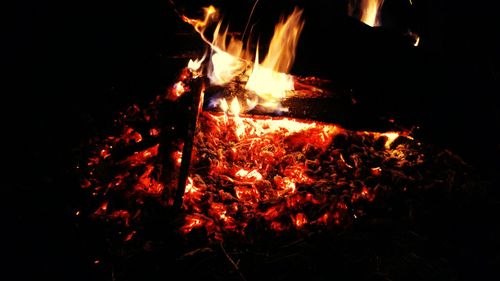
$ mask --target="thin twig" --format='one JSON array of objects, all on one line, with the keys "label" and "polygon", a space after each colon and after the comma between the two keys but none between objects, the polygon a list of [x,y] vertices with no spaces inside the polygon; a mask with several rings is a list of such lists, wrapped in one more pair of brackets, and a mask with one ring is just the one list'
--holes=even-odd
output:
[{"label": "thin twig", "polygon": [[259,0],[257,0],[255,1],[248,18],[245,28],[243,33],[242,40],[244,39],[249,25],[255,9],[257,5],[259,2]]},{"label": "thin twig", "polygon": [[225,249],[223,245],[223,242],[220,242],[220,246],[224,254],[229,261],[232,265],[243,281],[246,281],[246,279],[242,273],[241,272],[238,266],[234,261],[228,254]]}]

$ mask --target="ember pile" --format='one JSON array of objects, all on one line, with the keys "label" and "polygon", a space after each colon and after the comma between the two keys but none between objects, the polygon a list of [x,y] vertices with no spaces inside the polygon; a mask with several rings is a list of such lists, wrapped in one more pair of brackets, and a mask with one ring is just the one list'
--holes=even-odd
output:
[{"label": "ember pile", "polygon": [[224,114],[204,113],[201,117],[199,131],[196,136],[193,163],[184,198],[184,208],[188,214],[182,231],[187,233],[194,228],[204,227],[209,235],[222,240],[221,233],[234,232],[244,235],[248,226],[280,232],[292,229],[309,229],[344,224],[364,215],[365,207],[389,189],[393,190],[406,191],[410,182],[418,179],[415,168],[424,161],[418,145],[408,137],[400,136],[396,133],[357,132],[343,129],[336,125],[284,118],[228,116]]},{"label": "ember pile", "polygon": [[[178,229],[183,235],[202,228],[210,239],[222,240],[225,235],[245,236],[248,229],[277,233],[293,230],[306,231],[347,225],[365,214],[372,204],[379,204],[387,192],[405,192],[422,185],[423,177],[419,171],[424,162],[421,144],[412,139],[408,132],[389,132],[385,133],[347,130],[337,125],[308,120],[258,115],[239,114],[239,102],[235,97],[225,111],[201,113],[194,137],[192,158],[189,176],[186,183],[181,216],[185,218]],[[186,68],[165,98],[159,97],[142,111],[136,104],[120,115],[116,122],[116,134],[97,141],[87,164],[88,170],[82,187],[91,190],[99,203],[94,215],[119,226],[121,238],[129,241],[141,226],[143,204],[153,199],[166,208],[172,208],[182,159],[184,127],[183,119],[164,121],[162,113],[165,108],[182,108],[191,93],[195,93],[196,79]],[[170,100],[180,92],[185,93],[186,99]]]}]

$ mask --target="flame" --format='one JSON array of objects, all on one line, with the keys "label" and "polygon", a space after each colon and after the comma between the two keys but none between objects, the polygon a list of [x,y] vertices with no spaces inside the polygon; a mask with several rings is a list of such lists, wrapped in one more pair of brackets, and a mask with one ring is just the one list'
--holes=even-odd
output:
[{"label": "flame", "polygon": [[273,37],[270,44],[268,52],[262,64],[259,63],[259,57],[257,52],[253,70],[246,85],[246,89],[255,91],[258,95],[267,100],[274,100],[286,97],[286,91],[294,90],[293,81],[292,77],[286,74],[291,68],[295,58],[295,51],[301,31],[305,22],[301,20],[302,10],[295,8],[291,15],[286,20],[282,20],[276,25]]},{"label": "flame", "polygon": [[[265,59],[260,63],[258,48],[255,53],[255,60],[250,50],[251,40],[246,41],[246,47],[243,41],[233,36],[228,36],[228,28],[222,29],[222,21],[219,21],[214,31],[212,41],[208,40],[204,33],[211,20],[215,19],[216,10],[211,6],[205,9],[205,18],[201,20],[190,19],[183,16],[184,21],[192,25],[202,38],[211,48],[211,57],[209,63],[207,75],[213,85],[224,85],[238,78],[246,83],[245,88],[253,92],[263,99],[263,106],[273,109],[279,108],[279,100],[285,98],[288,91],[294,90],[294,84],[293,77],[286,73],[290,70],[295,58],[295,51],[304,22],[301,18],[303,10],[296,8],[286,19],[282,18],[276,26]],[[256,99],[248,99],[250,109],[256,106]],[[195,62],[190,63],[194,69]]]},{"label": "flame", "polygon": [[392,143],[398,138],[400,134],[396,132],[389,132],[380,134],[387,137],[387,141],[385,143],[385,148],[388,149],[389,149]]},{"label": "flame", "polygon": [[179,166],[181,165],[182,161],[182,151],[174,151],[172,155],[173,158],[175,163]]},{"label": "flame", "polygon": [[211,43],[212,50],[211,63],[208,72],[208,76],[212,84],[218,85],[222,85],[226,84],[245,71],[249,63],[246,59],[250,59],[250,55],[243,47],[243,42],[231,36],[230,43],[226,46],[228,30],[227,28],[222,34],[220,32],[221,22],[219,22],[214,32],[212,44]]},{"label": "flame", "polygon": [[202,20],[191,19],[185,16],[182,16],[182,19],[186,22],[192,25],[195,29],[198,32],[202,35],[204,39],[203,32],[207,26],[211,21],[211,19],[215,18],[217,15],[217,11],[214,6],[210,5],[209,7],[203,8],[205,13],[205,18]]},{"label": "flame", "polygon": [[227,99],[223,99],[219,100],[219,105],[221,109],[223,112],[227,112],[229,108],[228,104],[226,100]]},{"label": "flame", "polygon": [[383,4],[384,0],[362,0],[361,3],[361,9],[360,20],[366,24],[373,27],[376,26],[380,26],[380,11]]},{"label": "flame", "polygon": [[217,19],[217,10],[212,6],[208,6],[210,7],[204,8],[205,16],[203,20],[191,19],[185,16],[182,17],[184,21],[192,25],[200,35],[202,40],[210,46],[212,51],[208,71],[208,76],[212,84],[219,85],[223,85],[231,81],[235,77],[245,71],[247,66],[250,62],[246,60],[251,58],[250,53],[244,50],[242,41],[235,38],[231,37],[229,45],[226,44],[228,35],[228,28],[226,28],[224,32],[221,32],[222,21],[219,21],[214,31],[212,40],[207,39],[205,35],[205,31],[209,24]]},{"label": "flame", "polygon": [[234,119],[235,130],[236,136],[237,136],[239,140],[245,133],[245,126],[243,122],[242,118],[238,117],[241,111],[241,107],[237,98],[236,97],[231,101],[230,108],[229,106],[230,111],[234,116],[233,121]]},{"label": "flame", "polygon": [[416,35],[415,40],[413,44],[415,47],[418,47],[420,42],[420,36]]},{"label": "flame", "polygon": [[241,107],[239,103],[237,98],[233,98],[233,100],[231,101],[230,110],[233,115],[238,116],[241,110]]},{"label": "flame", "polygon": [[409,31],[406,33],[408,37],[409,36],[413,43],[414,48],[415,47],[418,47],[420,43],[420,37],[417,33],[410,31]]},{"label": "flame", "polygon": [[187,178],[187,183],[185,188],[185,192],[188,193],[194,193],[198,191],[198,188],[195,187],[193,181],[194,180],[190,177]]},{"label": "flame", "polygon": [[298,228],[302,228],[307,222],[307,217],[302,213],[298,213],[295,218],[292,218],[296,227]]},{"label": "flame", "polygon": [[188,63],[188,69],[192,71],[193,72],[197,72],[199,71],[202,64],[206,57],[206,52],[201,59],[195,59],[194,61],[190,59]]}]

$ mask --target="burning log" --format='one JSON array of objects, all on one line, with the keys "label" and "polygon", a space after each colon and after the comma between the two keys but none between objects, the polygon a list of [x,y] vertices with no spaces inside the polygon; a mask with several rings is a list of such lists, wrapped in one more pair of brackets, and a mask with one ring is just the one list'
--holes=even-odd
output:
[{"label": "burning log", "polygon": [[187,131],[184,140],[182,155],[182,160],[179,174],[177,190],[176,190],[173,207],[177,210],[181,208],[189,171],[191,161],[195,131],[198,124],[198,119],[203,103],[204,87],[202,79],[196,79],[192,85],[191,95],[192,99],[188,108],[189,112],[186,129]]}]

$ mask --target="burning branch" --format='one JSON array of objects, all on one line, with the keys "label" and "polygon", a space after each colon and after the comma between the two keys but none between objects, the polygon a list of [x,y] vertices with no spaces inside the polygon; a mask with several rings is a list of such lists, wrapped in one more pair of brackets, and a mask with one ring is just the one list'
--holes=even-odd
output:
[{"label": "burning branch", "polygon": [[191,105],[189,108],[189,114],[187,122],[187,133],[185,139],[184,146],[183,144],[182,160],[180,168],[177,191],[176,192],[173,206],[175,210],[180,210],[183,202],[183,198],[188,177],[192,154],[195,131],[198,125],[198,118],[202,108],[203,103],[204,87],[202,79],[197,79],[193,84],[195,91],[196,92],[192,92],[193,98]]}]

